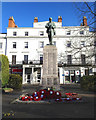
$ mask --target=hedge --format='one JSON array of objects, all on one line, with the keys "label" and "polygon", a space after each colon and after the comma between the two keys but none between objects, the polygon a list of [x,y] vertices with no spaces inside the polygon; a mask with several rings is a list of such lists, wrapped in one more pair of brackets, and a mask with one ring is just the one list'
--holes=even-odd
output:
[{"label": "hedge", "polygon": [[9,76],[8,87],[15,89],[20,89],[22,86],[22,77],[20,75],[16,74],[9,74]]},{"label": "hedge", "polygon": [[1,63],[0,70],[0,76],[2,84],[2,87],[5,87],[7,85],[9,78],[9,61],[6,55],[0,55],[0,65]]},{"label": "hedge", "polygon": [[92,75],[90,76],[85,76],[81,77],[80,82],[81,88],[85,90],[92,91],[96,92],[96,75]]}]

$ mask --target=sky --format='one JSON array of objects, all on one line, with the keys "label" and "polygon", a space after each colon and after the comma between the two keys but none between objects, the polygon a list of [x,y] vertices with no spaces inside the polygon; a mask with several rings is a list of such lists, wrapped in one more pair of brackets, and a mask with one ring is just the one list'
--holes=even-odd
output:
[{"label": "sky", "polygon": [[[62,16],[62,20],[63,26],[79,26],[80,24],[80,20],[79,22],[78,16],[76,12],[76,8],[74,7],[74,3],[72,2],[2,2],[2,33],[6,33],[7,32],[6,28],[8,27],[8,20],[10,16],[14,16],[13,17],[15,21],[15,24],[19,27],[33,27],[34,17],[38,17],[38,21],[41,22],[50,20],[49,19],[49,17],[52,17],[52,21],[53,21],[57,22],[58,18],[58,16]],[[78,4],[80,4],[79,2]],[[82,19],[83,21],[83,18]]]}]

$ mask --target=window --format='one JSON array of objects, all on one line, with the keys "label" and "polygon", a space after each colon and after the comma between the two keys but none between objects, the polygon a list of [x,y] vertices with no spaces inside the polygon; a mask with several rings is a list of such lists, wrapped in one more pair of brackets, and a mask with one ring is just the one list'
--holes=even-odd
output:
[{"label": "window", "polygon": [[56,41],[53,41],[53,45],[57,46],[56,45]]},{"label": "window", "polygon": [[13,32],[13,36],[16,36],[17,34],[17,32]]},{"label": "window", "polygon": [[71,41],[67,41],[67,47],[71,47]]},{"label": "window", "polygon": [[83,35],[84,33],[84,31],[80,31],[80,34]]},{"label": "window", "polygon": [[96,53],[95,55],[95,65],[96,63]]},{"label": "window", "polygon": [[28,36],[28,32],[25,32],[25,36]]},{"label": "window", "polygon": [[16,42],[13,42],[13,48],[16,48]]},{"label": "window", "polygon": [[71,33],[71,31],[67,31],[67,33],[65,34],[70,35]]},{"label": "window", "polygon": [[67,64],[72,64],[72,56],[71,55],[67,55]]},{"label": "window", "polygon": [[16,55],[12,55],[12,64],[16,64]]},{"label": "window", "polygon": [[94,46],[96,47],[96,39],[94,42]]},{"label": "window", "polygon": [[0,43],[0,47],[2,50],[2,43]]},{"label": "window", "polygon": [[24,63],[26,63],[27,65],[28,61],[28,55],[24,55]]},{"label": "window", "polygon": [[41,53],[40,58],[40,64],[43,64],[43,55]]},{"label": "window", "polygon": [[23,43],[25,44],[25,48],[28,48],[28,42]]},{"label": "window", "polygon": [[43,36],[44,35],[44,31],[40,31],[40,36]]},{"label": "window", "polygon": [[81,56],[81,62],[83,65],[86,64],[85,55],[83,53]]},{"label": "window", "polygon": [[43,48],[44,46],[44,42],[40,42],[40,48]]},{"label": "window", "polygon": [[84,47],[85,45],[85,41],[81,41],[81,47]]}]

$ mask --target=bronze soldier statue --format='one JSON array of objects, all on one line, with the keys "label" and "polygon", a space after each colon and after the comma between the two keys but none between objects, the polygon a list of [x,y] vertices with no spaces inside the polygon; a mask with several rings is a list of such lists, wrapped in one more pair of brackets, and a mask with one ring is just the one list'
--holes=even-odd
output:
[{"label": "bronze soldier statue", "polygon": [[52,22],[52,18],[50,16],[49,21],[46,25],[45,28],[46,26],[47,30],[49,40],[49,44],[52,45],[52,41],[53,37],[55,34],[55,30],[54,29],[56,28],[55,23]]}]

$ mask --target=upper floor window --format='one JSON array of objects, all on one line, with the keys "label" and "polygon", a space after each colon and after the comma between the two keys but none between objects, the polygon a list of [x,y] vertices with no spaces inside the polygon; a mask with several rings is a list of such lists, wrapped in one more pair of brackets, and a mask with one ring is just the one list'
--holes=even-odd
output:
[{"label": "upper floor window", "polygon": [[71,31],[67,31],[66,35],[71,35]]},{"label": "upper floor window", "polygon": [[84,33],[84,31],[80,31],[80,34],[83,35]]},{"label": "upper floor window", "polygon": [[13,42],[13,48],[16,48],[16,42]]},{"label": "upper floor window", "polygon": [[81,41],[81,47],[84,47],[85,45],[85,41]]},{"label": "upper floor window", "polygon": [[24,63],[26,63],[27,65],[28,61],[28,55],[24,55]]},{"label": "upper floor window", "polygon": [[2,50],[2,43],[0,43],[0,47]]},{"label": "upper floor window", "polygon": [[56,45],[56,41],[53,41],[53,45],[57,46]]},{"label": "upper floor window", "polygon": [[67,41],[67,47],[71,47],[71,41]]},{"label": "upper floor window", "polygon": [[43,36],[44,35],[44,31],[40,31],[39,35],[40,33],[40,36]]},{"label": "upper floor window", "polygon": [[96,47],[96,39],[94,42],[94,46]]},{"label": "upper floor window", "polygon": [[17,32],[13,32],[13,36],[17,36]]},{"label": "upper floor window", "polygon": [[67,55],[67,64],[70,64],[68,65],[72,64],[72,56],[71,55]]},{"label": "upper floor window", "polygon": [[81,57],[81,62],[83,65],[86,64],[86,59],[84,54],[82,54]]},{"label": "upper floor window", "polygon": [[44,42],[40,42],[40,48],[43,48],[44,46]]},{"label": "upper floor window", "polygon": [[25,48],[28,48],[28,42],[23,43],[25,44]]},{"label": "upper floor window", "polygon": [[25,32],[25,36],[28,36],[28,32]]}]

